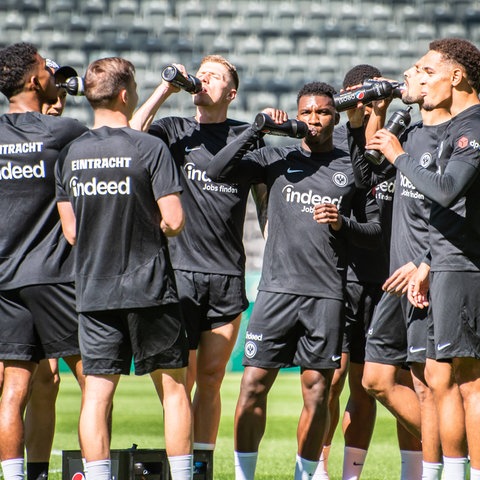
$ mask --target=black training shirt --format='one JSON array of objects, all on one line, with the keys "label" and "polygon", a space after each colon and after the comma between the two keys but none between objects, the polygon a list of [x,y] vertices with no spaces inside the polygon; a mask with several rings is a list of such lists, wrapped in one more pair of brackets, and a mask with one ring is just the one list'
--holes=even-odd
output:
[{"label": "black training shirt", "polygon": [[417,189],[432,200],[429,233],[429,242],[431,254],[431,271],[480,271],[480,105],[473,105],[452,118],[439,142],[438,157],[438,171],[430,172],[411,160],[408,154],[400,155],[395,161],[395,165],[401,171],[416,185]]},{"label": "black training shirt", "polygon": [[57,165],[57,201],[71,201],[75,212],[77,228],[76,261],[77,311],[89,311],[146,307],[177,302],[173,271],[169,258],[166,238],[160,227],[161,216],[157,201],[161,197],[181,191],[177,169],[165,144],[149,135],[127,128],[115,128],[103,127],[87,133],[64,150]]},{"label": "black training shirt", "polygon": [[[352,200],[356,190],[349,152],[336,148],[329,152],[316,154],[303,150],[300,145],[285,147],[265,147],[242,155],[242,145],[249,143],[249,134],[255,136],[251,128],[236,142],[240,152],[229,165],[226,160],[230,152],[220,153],[212,162],[208,172],[216,179],[234,181],[247,178],[251,183],[264,182],[269,190],[268,213],[268,233],[259,290],[342,300],[347,262],[346,237],[358,236],[360,242],[364,231],[379,235],[379,225],[358,224],[350,220]],[[314,204],[331,203],[337,205],[344,221],[342,229],[336,233],[327,225],[318,224],[313,218]]]},{"label": "black training shirt", "polygon": [[0,290],[6,290],[36,284],[73,282],[73,256],[68,256],[71,250],[62,233],[55,197],[54,166],[60,150],[72,140],[85,132],[87,128],[77,121],[69,118],[49,116],[36,112],[0,115]]},{"label": "black training shirt", "polygon": [[246,206],[250,185],[242,181],[233,185],[214,182],[206,175],[206,170],[213,156],[248,127],[246,123],[228,119],[224,122],[212,124],[200,124],[194,118],[168,117],[154,122],[148,133],[159,137],[166,142],[181,172],[181,180],[184,192],[181,198],[189,219],[183,231],[170,242],[172,262],[175,269],[227,275],[243,275],[245,267],[245,254],[243,244],[243,231]]}]

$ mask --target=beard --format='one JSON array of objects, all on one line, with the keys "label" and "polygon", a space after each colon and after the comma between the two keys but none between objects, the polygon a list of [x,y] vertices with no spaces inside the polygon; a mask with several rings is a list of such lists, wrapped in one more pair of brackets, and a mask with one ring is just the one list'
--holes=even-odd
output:
[{"label": "beard", "polygon": [[402,102],[407,105],[418,104],[420,104],[422,100],[422,97],[418,96],[413,96],[407,93],[406,94],[402,96]]}]

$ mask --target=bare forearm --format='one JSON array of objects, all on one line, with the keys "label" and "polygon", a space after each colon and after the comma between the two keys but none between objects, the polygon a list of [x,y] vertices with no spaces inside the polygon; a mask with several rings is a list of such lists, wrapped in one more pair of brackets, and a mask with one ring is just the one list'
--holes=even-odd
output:
[{"label": "bare forearm", "polygon": [[145,103],[138,108],[130,121],[131,128],[141,131],[148,131],[148,130],[154,119],[158,110],[168,97],[173,93],[171,89],[162,82],[155,90],[151,96],[145,101]]}]

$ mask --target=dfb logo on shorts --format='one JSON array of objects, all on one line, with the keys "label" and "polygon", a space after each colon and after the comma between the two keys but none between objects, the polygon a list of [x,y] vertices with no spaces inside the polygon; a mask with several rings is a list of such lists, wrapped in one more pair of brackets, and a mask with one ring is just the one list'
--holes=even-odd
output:
[{"label": "dfb logo on shorts", "polygon": [[245,344],[245,350],[244,348],[245,356],[248,358],[252,358],[256,355],[257,351],[257,346],[254,342],[250,341],[247,341]]},{"label": "dfb logo on shorts", "polygon": [[71,480],[85,480],[85,477],[83,473],[81,472],[77,472],[75,473],[74,473]]}]

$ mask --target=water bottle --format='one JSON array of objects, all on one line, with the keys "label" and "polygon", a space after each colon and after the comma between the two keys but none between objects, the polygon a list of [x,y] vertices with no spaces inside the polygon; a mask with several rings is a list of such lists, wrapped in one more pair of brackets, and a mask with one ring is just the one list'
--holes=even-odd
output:
[{"label": "water bottle", "polygon": [[68,78],[64,81],[56,84],[57,88],[65,88],[68,94],[75,96],[81,96],[85,95],[85,90],[84,81],[83,77],[76,76]]},{"label": "water bottle", "polygon": [[[398,138],[406,129],[411,122],[411,118],[410,111],[413,108],[410,106],[405,109],[396,111],[389,119],[387,123],[384,128],[393,134]],[[385,157],[381,152],[377,150],[370,149],[365,151],[364,155],[367,160],[376,165],[380,164],[384,161]]]},{"label": "water bottle", "polygon": [[189,74],[185,77],[178,68],[173,65],[168,65],[162,72],[162,78],[166,81],[184,90],[189,93],[194,94],[198,93],[202,91],[202,84],[201,80],[194,76]]},{"label": "water bottle", "polygon": [[276,124],[271,117],[264,113],[257,113],[253,126],[259,131],[268,134],[280,136],[286,136],[296,138],[302,138],[306,136],[309,130],[307,124],[301,121],[294,119],[290,119],[281,124]]},{"label": "water bottle", "polygon": [[340,112],[356,107],[359,102],[366,104],[376,100],[384,99],[390,96],[394,90],[394,86],[389,81],[371,81],[354,90],[350,90],[345,92],[334,95],[334,104],[337,111]]}]

